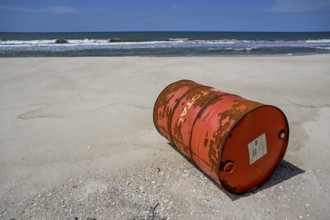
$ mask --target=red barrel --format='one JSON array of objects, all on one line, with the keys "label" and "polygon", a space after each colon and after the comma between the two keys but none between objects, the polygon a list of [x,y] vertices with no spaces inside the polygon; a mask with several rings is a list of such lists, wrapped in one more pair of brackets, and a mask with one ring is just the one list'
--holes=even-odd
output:
[{"label": "red barrel", "polygon": [[156,100],[153,113],[153,118],[156,129],[192,162],[218,183],[230,192],[239,194],[260,186],[273,172],[279,164],[285,153],[288,144],[289,130],[288,122],[283,112],[276,107],[245,99],[239,96],[223,92],[210,87],[199,84],[189,80],[182,80],[171,84],[164,89]]}]

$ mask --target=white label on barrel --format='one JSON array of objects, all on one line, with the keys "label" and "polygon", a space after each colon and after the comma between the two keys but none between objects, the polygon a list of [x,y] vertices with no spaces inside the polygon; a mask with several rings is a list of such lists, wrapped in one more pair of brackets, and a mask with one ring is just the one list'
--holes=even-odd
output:
[{"label": "white label on barrel", "polygon": [[262,135],[261,135],[257,138],[248,144],[249,155],[250,159],[250,164],[252,164],[262,157],[267,153],[266,136],[264,132]]}]

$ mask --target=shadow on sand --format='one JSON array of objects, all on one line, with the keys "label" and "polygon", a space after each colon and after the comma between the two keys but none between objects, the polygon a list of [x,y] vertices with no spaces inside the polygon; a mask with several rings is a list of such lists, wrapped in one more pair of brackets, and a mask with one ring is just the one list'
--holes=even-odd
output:
[{"label": "shadow on sand", "polygon": [[193,163],[171,143],[168,143],[171,147],[179,153],[191,164],[202,173],[217,187],[223,192],[233,201],[237,200],[241,198],[246,197],[259,192],[266,189],[285,181],[291,178],[300,174],[304,173],[305,171],[287,161],[283,160],[281,161],[280,165],[276,168],[274,172],[265,182],[265,183],[258,188],[254,189],[243,194],[237,195],[238,194],[233,194],[229,192],[211,178],[202,170]]}]

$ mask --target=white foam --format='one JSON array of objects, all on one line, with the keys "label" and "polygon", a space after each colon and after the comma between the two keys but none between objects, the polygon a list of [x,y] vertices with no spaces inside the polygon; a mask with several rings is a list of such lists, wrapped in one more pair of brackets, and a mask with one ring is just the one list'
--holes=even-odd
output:
[{"label": "white foam", "polygon": [[317,49],[330,50],[330,47],[313,47]]},{"label": "white foam", "polygon": [[55,42],[54,40],[29,40],[25,41],[15,40],[10,40],[6,41],[0,41],[0,45],[11,46],[29,46],[42,45],[51,44]]},{"label": "white foam", "polygon": [[231,47],[223,48],[219,47],[221,48],[208,48],[209,51],[250,51],[254,48],[235,48]]},{"label": "white foam", "polygon": [[103,39],[78,39],[76,40],[68,40],[68,43],[78,45],[91,45],[108,44],[109,42],[109,40]]},{"label": "white foam", "polygon": [[317,40],[305,40],[306,43],[330,43],[330,39],[319,39]]},{"label": "white foam", "polygon": [[169,41],[181,41],[181,42],[185,41],[189,41],[189,38],[168,38]]},{"label": "white foam", "polygon": [[199,42],[209,44],[234,44],[240,42],[236,40],[222,39],[224,40],[202,40],[197,42]]}]

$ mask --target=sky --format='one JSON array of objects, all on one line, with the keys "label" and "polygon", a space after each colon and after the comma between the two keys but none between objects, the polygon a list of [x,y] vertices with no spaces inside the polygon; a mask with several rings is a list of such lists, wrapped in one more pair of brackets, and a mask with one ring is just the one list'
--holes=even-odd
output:
[{"label": "sky", "polygon": [[51,32],[128,31],[283,31],[287,32],[308,31],[330,31],[330,0],[166,0],[94,0],[0,0],[0,32]]}]

